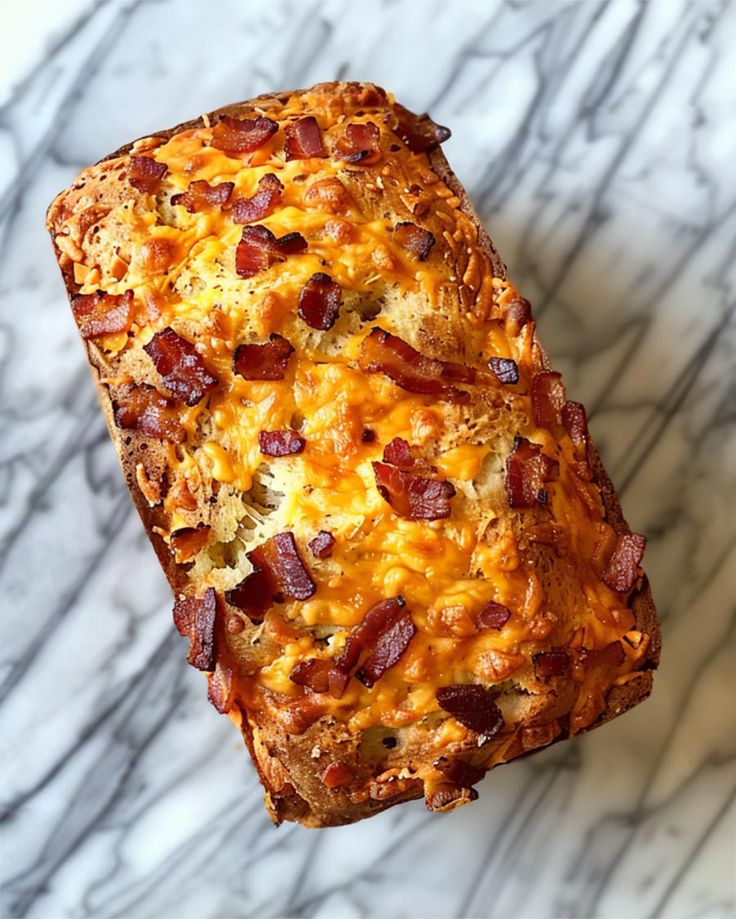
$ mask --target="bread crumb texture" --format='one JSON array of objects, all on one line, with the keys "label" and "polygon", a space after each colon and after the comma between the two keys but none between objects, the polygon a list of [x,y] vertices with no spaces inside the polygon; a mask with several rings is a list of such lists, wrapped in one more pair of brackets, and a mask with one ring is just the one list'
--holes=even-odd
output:
[{"label": "bread crumb texture", "polygon": [[48,225],[129,485],[176,595],[175,622],[190,641],[189,661],[207,673],[210,700],[240,726],[261,775],[271,816],[319,826],[348,822],[422,793],[431,809],[444,812],[477,796],[474,786],[487,769],[611,717],[609,691],[639,681],[636,700],[647,694],[658,638],[637,613],[634,599],[647,590],[640,564],[644,540],[629,531],[597,476],[582,406],[570,401],[536,340],[530,306],[515,289],[437,146],[450,132],[400,107],[389,94],[370,84],[341,83],[259,98],[141,141],[81,173],[49,208]]}]

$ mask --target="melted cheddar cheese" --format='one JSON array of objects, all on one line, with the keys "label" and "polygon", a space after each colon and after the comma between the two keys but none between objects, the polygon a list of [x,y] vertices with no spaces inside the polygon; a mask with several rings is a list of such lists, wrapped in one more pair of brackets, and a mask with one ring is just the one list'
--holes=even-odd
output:
[{"label": "melted cheddar cheese", "polygon": [[[212,145],[213,127],[206,121],[164,139],[147,137],[126,154],[91,169],[92,178],[104,173],[116,194],[88,203],[120,243],[106,246],[72,214],[58,244],[71,260],[78,293],[134,294],[135,314],[128,332],[101,335],[94,343],[114,380],[141,381],[167,393],[141,349],[167,326],[192,342],[219,383],[200,403],[180,411],[185,440],[167,447],[168,477],[162,499],[167,525],[159,529],[166,540],[178,529],[207,524],[209,540],[183,572],[194,596],[213,586],[222,597],[251,571],[245,554],[277,533],[291,531],[317,588],[312,598],[274,604],[263,625],[253,626],[235,608],[227,608],[230,661],[246,658],[236,677],[245,706],[312,695],[289,678],[296,665],[310,658],[335,659],[368,609],[388,597],[402,595],[417,631],[403,656],[370,688],[353,678],[341,698],[320,693],[320,710],[358,729],[436,724],[438,749],[460,742],[466,730],[438,708],[437,687],[480,682],[499,691],[546,691],[534,673],[533,654],[549,648],[600,650],[620,640],[626,656],[613,675],[607,671],[578,678],[572,705],[572,729],[586,727],[601,710],[604,687],[627,678],[644,651],[625,597],[605,586],[594,560],[606,519],[601,497],[564,428],[537,426],[531,401],[532,379],[543,367],[532,321],[511,330],[504,316],[519,294],[505,277],[497,276],[457,193],[440,178],[425,152],[414,152],[397,138],[386,99],[336,100],[315,89],[263,110],[280,128],[254,152],[231,157]],[[191,213],[170,199],[198,181],[234,184],[232,198],[251,197],[266,174],[277,175],[284,189],[275,210],[258,222],[278,237],[299,232],[308,248],[249,278],[238,276],[234,255],[243,230],[226,206]],[[357,363],[363,341],[374,326],[404,339],[424,355],[467,365],[484,374],[466,405],[407,391],[383,373],[365,373]],[[398,515],[377,489],[372,465],[396,437],[407,440],[415,455],[456,488],[449,518],[417,521]],[[505,464],[516,436],[526,437],[559,464],[559,478],[549,484],[547,505],[518,511],[509,508]],[[276,332],[296,349],[282,380],[250,382],[232,370],[237,346],[265,341]],[[309,328],[297,313],[299,294],[310,277],[325,272],[343,291],[339,318],[327,332]],[[371,166],[347,163],[333,152],[347,124],[373,123],[380,131],[381,159]],[[283,126],[303,115],[316,116],[328,156],[286,161]],[[124,180],[131,156],[150,156],[168,169],[156,193],[135,190]],[[302,453],[281,457],[263,456],[259,432],[296,429],[306,442]],[[397,242],[395,227],[404,220],[428,229],[436,242],[423,261]],[[478,631],[472,617],[491,600],[512,612],[503,628]],[[518,365],[519,383],[501,386],[486,370],[492,357],[511,359]],[[329,208],[309,191],[326,179],[339,181],[346,193]],[[331,558],[314,559],[306,545],[322,529],[336,538]],[[255,664],[243,650],[245,641],[266,648]]]}]

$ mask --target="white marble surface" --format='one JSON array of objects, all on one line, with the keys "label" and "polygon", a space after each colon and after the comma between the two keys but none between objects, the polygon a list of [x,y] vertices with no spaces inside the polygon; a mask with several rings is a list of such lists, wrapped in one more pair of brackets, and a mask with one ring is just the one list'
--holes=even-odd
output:
[{"label": "white marble surface", "polygon": [[[4,917],[346,917],[733,917],[736,761],[733,604],[736,582],[736,324],[734,319],[736,227],[736,5],[718,2],[430,2],[110,3],[98,5],[5,1],[5,45],[0,132],[0,601],[1,864]],[[608,727],[495,772],[482,784],[479,802],[443,818],[415,802],[357,826],[324,832],[269,825],[259,787],[235,730],[206,703],[202,678],[185,664],[183,642],[173,632],[168,591],[128,498],[100,415],[43,223],[45,206],[78,170],[128,140],[230,101],[338,76],[374,79],[454,129],[446,149],[518,282],[536,306],[544,339],[573,396],[589,404],[593,430],[634,528],[649,535],[647,566],[664,623],[664,657],[652,700]]]}]

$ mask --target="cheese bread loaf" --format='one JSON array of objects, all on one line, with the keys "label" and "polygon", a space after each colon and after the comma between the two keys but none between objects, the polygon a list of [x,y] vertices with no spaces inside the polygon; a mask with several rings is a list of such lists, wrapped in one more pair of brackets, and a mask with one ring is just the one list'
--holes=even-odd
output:
[{"label": "cheese bread loaf", "polygon": [[306,90],[262,96],[139,140],[82,172],[48,210],[48,227],[129,488],[175,595],[174,624],[188,640],[188,661],[207,674],[210,701],[240,728],[263,783],[270,817],[318,827],[348,823],[420,795],[432,811],[446,811],[478,797],[475,787],[489,768],[606,722],[648,696],[661,639],[641,561],[645,538],[630,532],[587,430],[584,407],[569,398],[536,338],[531,306],[519,293],[438,146],[450,133],[372,84],[327,83]]}]

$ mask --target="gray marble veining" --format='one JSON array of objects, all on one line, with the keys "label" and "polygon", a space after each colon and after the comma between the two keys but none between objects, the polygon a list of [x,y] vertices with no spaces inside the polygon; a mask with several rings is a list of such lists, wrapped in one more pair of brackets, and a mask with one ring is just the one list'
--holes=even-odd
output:
[{"label": "gray marble veining", "polygon": [[[736,414],[736,261],[736,5],[726,2],[273,2],[105,3],[84,10],[18,78],[0,114],[0,559],[2,622],[0,681],[2,915],[9,917],[387,917],[729,917],[734,915],[736,712],[734,689]],[[353,827],[324,831],[269,825],[252,768],[230,724],[206,704],[203,680],[186,665],[182,642],[171,628],[169,592],[132,509],[99,411],[42,222],[46,205],[78,170],[129,140],[231,101],[334,77],[373,79],[454,129],[446,152],[486,222],[513,276],[535,305],[544,341],[572,394],[590,407],[591,427],[634,529],[648,535],[647,565],[664,625],[665,651],[652,700],[604,729],[495,772],[480,785],[480,801],[443,818],[410,804]]]}]

